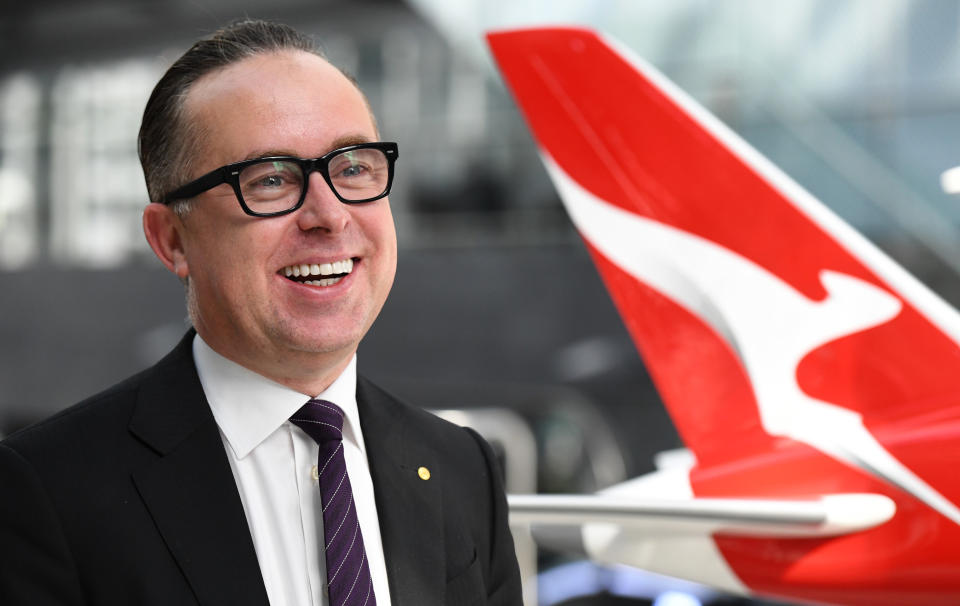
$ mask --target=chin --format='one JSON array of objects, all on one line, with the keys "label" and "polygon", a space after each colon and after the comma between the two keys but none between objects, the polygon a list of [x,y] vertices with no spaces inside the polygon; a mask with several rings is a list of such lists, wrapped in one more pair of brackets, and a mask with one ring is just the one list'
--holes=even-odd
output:
[{"label": "chin", "polygon": [[361,337],[351,334],[346,334],[338,331],[334,333],[313,331],[313,332],[298,331],[298,334],[286,335],[281,341],[285,341],[288,349],[304,353],[327,354],[343,351],[355,351]]},{"label": "chin", "polygon": [[266,326],[266,337],[282,349],[307,353],[326,354],[342,351],[354,351],[372,322],[362,315],[336,314],[293,317],[277,314],[272,325]]}]

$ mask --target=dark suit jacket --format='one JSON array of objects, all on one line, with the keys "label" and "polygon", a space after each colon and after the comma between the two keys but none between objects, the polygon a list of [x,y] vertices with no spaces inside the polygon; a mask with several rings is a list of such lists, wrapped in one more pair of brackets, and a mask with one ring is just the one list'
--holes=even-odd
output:
[{"label": "dark suit jacket", "polygon": [[[245,516],[221,438],[198,379],[191,353],[192,330],[168,356],[151,368],[43,422],[9,437],[0,446],[0,603],[5,606],[76,605],[169,606],[180,605],[267,606],[267,598]],[[362,378],[358,381],[357,398],[375,491],[393,604],[400,606],[520,604],[519,572],[508,527],[506,504],[490,448],[473,431],[462,429],[400,402]],[[417,477],[420,465],[432,471],[429,481]]]}]

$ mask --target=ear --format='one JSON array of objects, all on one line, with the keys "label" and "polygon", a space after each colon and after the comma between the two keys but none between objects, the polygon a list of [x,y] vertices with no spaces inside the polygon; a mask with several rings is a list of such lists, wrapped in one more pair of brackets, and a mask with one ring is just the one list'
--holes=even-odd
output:
[{"label": "ear", "polygon": [[149,203],[145,208],[143,214],[143,227],[146,238],[151,248],[162,263],[182,280],[188,277],[189,271],[182,235],[184,230],[182,219],[167,205],[156,203]]}]

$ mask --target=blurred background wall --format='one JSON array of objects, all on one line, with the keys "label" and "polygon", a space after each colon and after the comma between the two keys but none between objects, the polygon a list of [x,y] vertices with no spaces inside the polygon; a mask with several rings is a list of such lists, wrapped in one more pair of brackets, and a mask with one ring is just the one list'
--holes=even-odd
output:
[{"label": "blurred background wall", "polygon": [[[136,135],[145,99],[162,72],[195,39],[240,16],[282,19],[318,37],[332,61],[356,75],[375,109],[384,138],[401,142],[400,170],[392,198],[402,255],[396,285],[385,310],[360,350],[363,372],[410,400],[431,408],[500,407],[525,410],[555,460],[554,477],[541,477],[542,487],[564,488],[575,477],[589,489],[650,467],[653,453],[677,445],[676,436],[606,294],[545,175],[525,127],[479,46],[464,49],[431,18],[434,8],[398,2],[290,0],[158,2],[41,0],[37,3],[4,4],[0,32],[0,412],[0,429],[7,433],[70,404],[155,361],[178,340],[186,328],[181,286],[157,262],[143,240],[139,218],[147,198],[136,155]],[[614,462],[584,470],[582,424],[566,413],[553,418],[552,409],[589,412],[604,440],[593,440],[601,452],[614,451]]]},{"label": "blurred background wall", "polygon": [[574,23],[596,27],[624,42],[650,61],[849,222],[954,305],[960,303],[959,202],[939,191],[938,174],[960,162],[960,2],[952,0],[513,0],[34,0],[0,5],[0,435],[55,412],[153,362],[178,340],[186,328],[181,286],[154,259],[141,236],[140,213],[147,199],[134,145],[143,105],[160,74],[193,40],[240,16],[288,21],[321,40],[331,60],[356,76],[372,102],[384,139],[400,141],[399,174],[392,197],[401,251],[397,281],[386,308],[360,350],[361,371],[398,394],[429,408],[499,408],[517,412],[534,431],[539,464],[534,486],[541,490],[590,490],[651,469],[654,453],[680,445],[649,379],[539,162],[534,144],[493,67],[481,38],[484,29],[541,23]]}]

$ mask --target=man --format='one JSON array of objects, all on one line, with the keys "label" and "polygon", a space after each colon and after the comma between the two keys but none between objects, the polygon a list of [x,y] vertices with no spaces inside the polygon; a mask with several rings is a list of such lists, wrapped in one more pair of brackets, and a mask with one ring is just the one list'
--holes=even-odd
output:
[{"label": "man", "polygon": [[[161,78],[145,110],[139,145],[150,198],[143,220],[146,238],[161,262],[184,282],[193,330],[157,365],[43,423],[9,437],[0,448],[0,604],[172,605],[519,604],[519,575],[506,519],[506,505],[490,449],[477,435],[401,403],[355,374],[355,349],[383,306],[396,271],[396,239],[387,197],[398,148],[380,140],[365,97],[351,81],[322,58],[308,40],[288,27],[262,22],[242,22],[197,43]],[[316,432],[336,424],[335,437]]]}]

